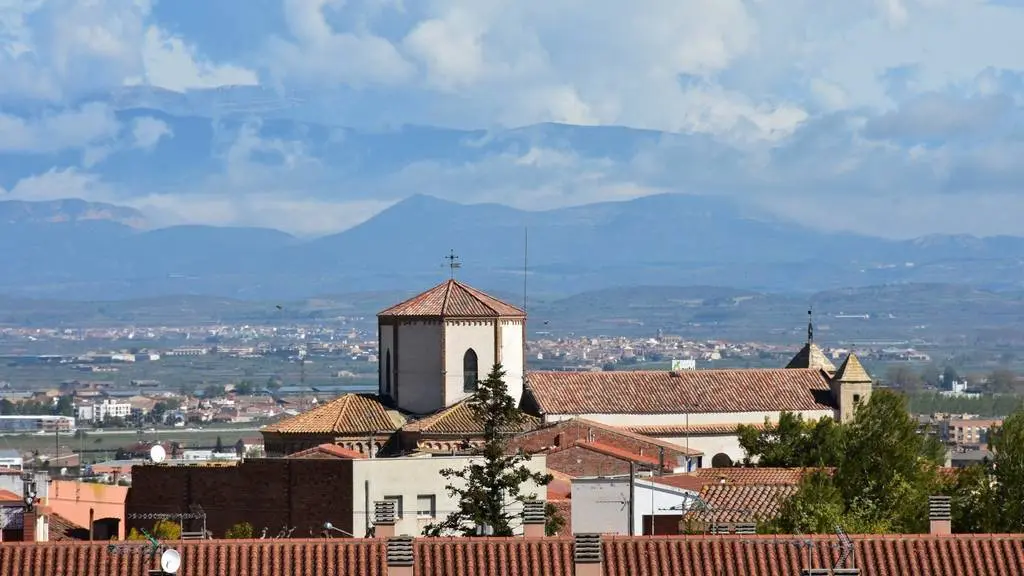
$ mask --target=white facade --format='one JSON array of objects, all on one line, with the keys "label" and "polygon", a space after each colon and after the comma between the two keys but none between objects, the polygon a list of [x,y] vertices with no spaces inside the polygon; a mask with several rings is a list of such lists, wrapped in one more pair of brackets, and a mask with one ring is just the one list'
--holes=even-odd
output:
[{"label": "white facade", "polygon": [[[362,459],[352,461],[353,487],[353,533],[357,538],[366,535],[368,518],[372,522],[374,502],[389,499],[396,501],[397,520],[394,533],[401,535],[419,536],[427,525],[442,520],[451,512],[457,509],[457,502],[448,494],[446,487],[450,481],[441,475],[440,471],[447,468],[462,469],[474,459],[467,456],[418,456],[410,457]],[[540,453],[524,464],[532,471],[542,473],[546,472],[546,457]],[[527,482],[520,486],[525,497],[534,494],[541,499],[545,498],[546,488]],[[522,511],[509,508],[510,513],[517,514]],[[515,532],[521,534],[523,529],[520,525]]]},{"label": "white facade", "polygon": [[108,418],[128,418],[131,414],[132,407],[130,403],[120,403],[109,399],[95,404],[87,404],[78,407],[78,419],[96,422],[102,422]]},{"label": "white facade", "polygon": [[501,363],[506,373],[505,380],[510,396],[519,401],[523,392],[525,325],[521,319],[498,318],[492,319],[391,319],[379,323],[380,357],[379,394],[393,398],[399,408],[418,414],[427,414],[452,405],[468,397],[473,392],[469,385],[486,377],[495,363]]},{"label": "white facade", "polygon": [[682,512],[698,500],[698,492],[660,484],[637,477],[634,482],[632,515],[630,513],[628,476],[596,477],[574,478],[571,487],[572,517],[571,525],[574,533],[595,533],[629,535],[631,521],[634,535],[644,535],[644,516],[681,516]]}]

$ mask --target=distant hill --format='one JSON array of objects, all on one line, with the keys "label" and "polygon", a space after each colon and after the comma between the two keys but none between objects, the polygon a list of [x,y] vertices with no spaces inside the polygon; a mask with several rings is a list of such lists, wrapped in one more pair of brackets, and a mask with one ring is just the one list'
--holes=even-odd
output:
[{"label": "distant hill", "polygon": [[0,252],[0,294],[38,298],[105,300],[187,294],[258,300],[294,300],[322,294],[385,291],[414,291],[435,284],[447,276],[443,258],[453,248],[461,259],[460,277],[485,289],[522,297],[525,235],[529,233],[527,295],[556,296],[622,286],[713,285],[762,292],[802,292],[896,283],[960,283],[994,289],[1024,288],[1024,238],[928,237],[904,242],[812,230],[747,210],[718,197],[664,194],[621,202],[610,202],[538,212],[523,211],[495,204],[464,205],[416,194],[346,232],[305,241],[272,229],[182,226],[153,230],[138,229],[139,215],[133,209],[77,201],[0,203],[0,243],[15,248]]},{"label": "distant hill", "polygon": [[[809,294],[772,294],[709,286],[652,286],[591,291],[565,297],[539,297],[530,303],[528,328],[532,337],[570,337],[574,335],[602,335],[655,336],[660,330],[694,339],[720,339],[738,342],[754,340],[796,345],[806,338],[807,307],[813,307],[817,340],[832,347],[892,341],[908,347],[928,343],[963,350],[988,345],[1010,349],[1024,345],[1024,291],[990,291],[957,284],[904,284],[830,290]],[[199,323],[275,323],[328,321],[344,316],[369,329],[375,325],[375,313],[411,295],[408,291],[371,291],[286,301],[257,301],[201,296],[160,297],[135,300],[81,302],[0,297],[0,325],[41,326],[151,325],[193,325]],[[512,294],[498,294],[517,305]]]}]

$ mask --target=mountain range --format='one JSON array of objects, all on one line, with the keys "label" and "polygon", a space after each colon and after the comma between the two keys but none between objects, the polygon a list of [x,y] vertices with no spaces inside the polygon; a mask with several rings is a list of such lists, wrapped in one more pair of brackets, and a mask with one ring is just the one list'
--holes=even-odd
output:
[{"label": "mountain range", "polygon": [[524,288],[531,294],[546,298],[592,290],[634,285],[713,285],[772,292],[798,292],[910,282],[962,283],[992,290],[1024,286],[1024,239],[1013,237],[932,236],[902,241],[811,229],[736,205],[723,197],[660,194],[627,201],[599,203],[544,211],[525,211],[495,204],[460,204],[425,195],[412,195],[355,227],[333,235],[304,240],[278,230],[190,225],[150,229],[143,214],[131,208],[73,200],[37,202],[0,201],[0,294],[26,298],[110,300],[178,295],[205,295],[255,300],[304,298],[324,294],[425,288],[449,276],[445,258],[453,249],[461,261],[458,277],[482,288],[520,295]]}]

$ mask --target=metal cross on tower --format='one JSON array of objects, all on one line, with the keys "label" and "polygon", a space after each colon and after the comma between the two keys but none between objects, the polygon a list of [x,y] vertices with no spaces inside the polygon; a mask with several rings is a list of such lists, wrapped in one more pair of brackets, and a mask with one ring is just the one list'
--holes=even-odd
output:
[{"label": "metal cross on tower", "polygon": [[813,310],[809,308],[808,313],[808,317],[807,340],[808,344],[813,343]]},{"label": "metal cross on tower", "polygon": [[459,262],[459,258],[454,252],[454,250],[451,250],[449,255],[444,258],[448,261],[448,265],[450,269],[450,276],[453,280],[455,276],[455,271],[461,267],[461,262]]}]

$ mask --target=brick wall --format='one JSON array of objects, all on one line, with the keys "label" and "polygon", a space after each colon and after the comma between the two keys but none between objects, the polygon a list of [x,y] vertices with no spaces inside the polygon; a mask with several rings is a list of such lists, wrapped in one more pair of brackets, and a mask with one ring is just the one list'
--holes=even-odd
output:
[{"label": "brick wall", "polygon": [[604,454],[578,446],[547,454],[547,468],[575,477],[609,475],[621,475],[628,474],[630,470],[629,461]]},{"label": "brick wall", "polygon": [[632,453],[658,457],[660,447],[664,447],[666,466],[675,467],[682,452],[672,448],[671,444],[657,442],[648,438],[622,431],[591,425],[587,421],[575,420],[568,420],[521,435],[510,442],[512,449],[522,448],[528,453],[536,453],[555,446],[568,446],[577,441],[588,441],[588,434],[592,442],[619,448]]},{"label": "brick wall", "polygon": [[[329,521],[343,530],[351,532],[353,511],[352,492],[352,464],[351,460],[289,459],[256,459],[229,467],[137,466],[133,469],[133,481],[125,506],[128,515],[139,513],[176,513],[189,511],[191,504],[200,504],[207,515],[207,529],[213,532],[214,537],[223,537],[228,528],[240,522],[252,523],[258,538],[263,527],[267,527],[269,536],[275,535],[283,526],[296,527],[292,537],[318,536],[324,522]],[[136,520],[128,517],[126,532],[132,528],[151,528],[153,520]],[[195,524],[185,530],[198,530],[202,526]]]}]

